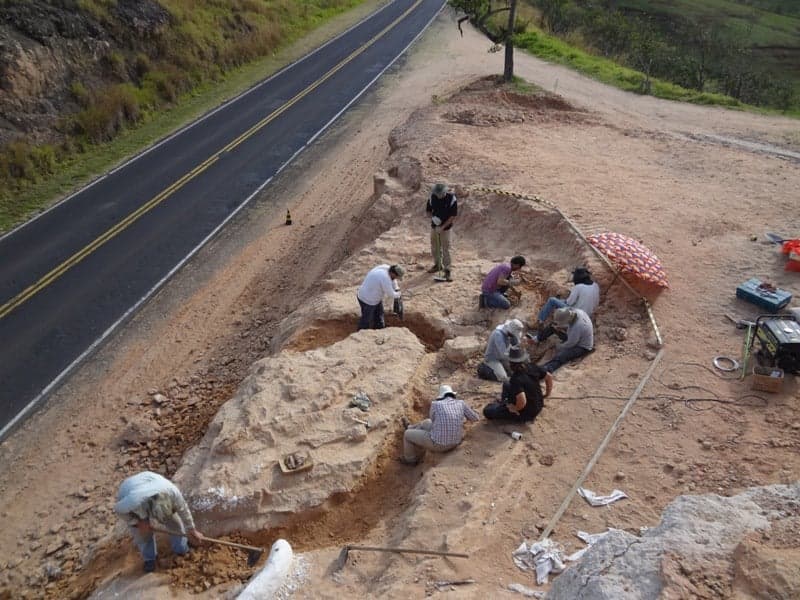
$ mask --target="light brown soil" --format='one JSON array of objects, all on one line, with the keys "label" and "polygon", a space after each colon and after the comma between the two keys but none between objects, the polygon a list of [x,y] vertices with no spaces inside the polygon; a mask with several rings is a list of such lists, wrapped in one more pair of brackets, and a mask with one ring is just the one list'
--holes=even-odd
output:
[{"label": "light brown soil", "polygon": [[[622,488],[631,498],[598,510],[574,499],[553,535],[570,549],[578,548],[575,529],[595,532],[611,526],[632,530],[657,523],[662,506],[681,493],[734,493],[748,486],[797,480],[800,473],[797,380],[789,376],[781,394],[749,396],[749,381],[721,380],[709,365],[716,354],[739,356],[743,336],[721,314],[751,318],[758,310],[733,298],[736,285],[753,275],[800,294],[799,276],[784,272],[774,247],[750,239],[769,231],[795,235],[800,170],[796,163],[752,146],[753,142],[800,150],[797,121],[661,101],[612,89],[517,52],[516,73],[563,98],[534,100],[494,86],[483,77],[502,71],[502,55],[485,52],[490,45],[470,31],[460,38],[451,17],[445,16],[417,43],[405,65],[279,178],[275,185],[192,263],[0,448],[2,521],[0,586],[8,597],[84,597],[103,579],[141,568],[110,510],[118,483],[142,467],[173,474],[184,451],[200,438],[219,405],[229,399],[255,360],[268,354],[281,320],[317,291],[326,274],[380,233],[359,220],[372,202],[373,174],[387,164],[390,134],[396,151],[420,160],[425,183],[443,179],[458,186],[486,186],[540,196],[555,203],[586,233],[612,229],[642,239],[664,262],[672,288],[660,294],[647,290],[666,341],[665,359],[584,485],[600,493]],[[403,470],[387,454],[359,493],[341,500],[340,508],[315,519],[302,518],[282,531],[250,533],[246,538],[267,545],[280,532],[300,550],[317,550],[305,597],[362,595],[404,598],[436,593],[431,580],[474,578],[478,582],[455,590],[461,597],[501,597],[508,583],[533,581],[513,566],[510,555],[523,538],[539,535],[650,364],[646,322],[615,321],[630,311],[610,310],[596,352],[576,367],[559,370],[553,399],[518,444],[486,423],[473,426],[460,450]],[[199,592],[212,584],[249,577],[242,554],[206,547],[188,559],[161,565],[175,587]],[[335,584],[323,573],[343,542],[438,546],[446,533],[450,550],[471,552],[471,560],[458,562],[356,554]],[[444,376],[478,409],[492,388],[472,377],[473,360],[465,369],[440,368],[430,392]],[[509,256],[510,248],[485,248],[479,235],[455,239],[455,277],[459,262],[478,253],[488,260]],[[347,336],[349,325],[310,322],[315,347]],[[559,248],[531,239],[536,268],[545,271]],[[135,441],[144,413],[160,428],[159,443],[148,445]],[[496,213],[484,215],[493,228],[525,226],[503,220],[514,204],[499,197]],[[286,207],[291,207],[294,226],[281,225]],[[149,392],[158,390],[167,400],[156,406]],[[309,348],[297,337],[293,350]],[[624,306],[619,285],[613,296]]]}]

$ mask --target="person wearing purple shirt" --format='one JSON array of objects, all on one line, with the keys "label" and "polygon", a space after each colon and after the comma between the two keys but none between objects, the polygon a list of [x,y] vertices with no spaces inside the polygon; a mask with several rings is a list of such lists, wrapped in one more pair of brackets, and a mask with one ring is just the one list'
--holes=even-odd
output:
[{"label": "person wearing purple shirt", "polygon": [[506,297],[505,292],[515,283],[511,276],[512,273],[520,270],[526,263],[524,256],[514,256],[509,263],[503,263],[496,266],[490,270],[483,282],[481,289],[481,305],[487,308],[509,309],[511,305],[510,300]]}]

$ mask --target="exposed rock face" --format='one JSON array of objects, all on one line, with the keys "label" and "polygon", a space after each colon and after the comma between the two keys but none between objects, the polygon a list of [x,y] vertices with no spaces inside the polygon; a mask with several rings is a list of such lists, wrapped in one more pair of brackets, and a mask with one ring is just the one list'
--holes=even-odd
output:
[{"label": "exposed rock face", "polygon": [[112,51],[135,48],[141,43],[141,52],[148,54],[151,50],[144,45],[162,32],[169,22],[169,13],[155,1],[121,0],[112,10],[112,21],[102,24],[76,6],[61,6],[39,2],[10,1],[3,4],[0,13],[0,134],[0,146],[22,135],[29,142],[53,142],[60,136],[55,121],[79,108],[69,89],[75,80],[88,88],[129,79],[131,74],[108,68],[107,59]]},{"label": "exposed rock face", "polygon": [[[333,345],[301,353],[285,352],[257,363],[235,397],[222,407],[200,444],[188,453],[174,480],[188,495],[204,529],[211,534],[237,530],[258,530],[279,525],[289,516],[323,506],[332,495],[353,490],[388,441],[395,441],[390,434],[406,409],[409,384],[426,350],[410,330],[401,327],[382,330],[358,332]],[[310,470],[286,474],[280,471],[278,459],[293,452],[308,452],[315,465]],[[354,393],[364,391],[372,402],[368,413],[349,406]],[[368,422],[368,427],[355,419]]]},{"label": "exposed rock face", "polygon": [[547,596],[553,599],[582,599],[603,600],[666,598],[800,598],[800,568],[788,569],[784,548],[790,548],[800,531],[800,482],[791,486],[777,485],[751,489],[739,495],[727,498],[715,495],[680,496],[665,509],[661,523],[639,537],[620,531],[611,533],[590,549],[579,563],[571,567],[556,579]]}]

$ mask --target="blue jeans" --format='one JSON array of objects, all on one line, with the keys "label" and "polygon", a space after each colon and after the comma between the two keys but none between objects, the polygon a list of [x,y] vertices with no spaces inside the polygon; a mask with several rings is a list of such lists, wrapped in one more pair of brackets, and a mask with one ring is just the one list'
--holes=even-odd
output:
[{"label": "blue jeans", "polygon": [[593,351],[577,346],[564,349],[556,353],[551,360],[542,365],[543,369],[550,373],[552,373],[565,364],[588,354]]},{"label": "blue jeans", "polygon": [[[157,555],[157,549],[155,536],[153,532],[146,535],[141,535],[136,527],[132,527],[131,530],[134,542],[138,548],[142,556],[145,561],[155,560]],[[170,540],[172,549],[175,554],[180,555],[186,554],[189,550],[187,538],[183,536],[170,536]]]},{"label": "blue jeans", "polygon": [[546,321],[553,311],[558,308],[563,308],[567,306],[565,301],[555,297],[550,297],[546,302],[540,311],[538,317],[538,321],[542,322]]},{"label": "blue jeans", "polygon": [[482,293],[484,300],[484,306],[487,308],[497,308],[506,310],[510,308],[511,304],[508,298],[499,291],[496,291],[491,293]]},{"label": "blue jeans", "polygon": [[358,330],[367,329],[381,329],[385,327],[383,301],[375,305],[369,305],[357,298],[361,309],[361,316],[358,325]]}]

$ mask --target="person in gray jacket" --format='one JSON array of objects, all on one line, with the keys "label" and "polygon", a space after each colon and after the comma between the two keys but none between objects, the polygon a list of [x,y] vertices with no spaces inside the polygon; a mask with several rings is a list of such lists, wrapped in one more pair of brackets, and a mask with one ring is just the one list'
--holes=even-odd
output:
[{"label": "person in gray jacket", "polygon": [[524,331],[524,324],[518,319],[510,319],[499,325],[490,334],[485,352],[484,360],[478,367],[477,373],[480,378],[492,381],[508,382],[510,377],[509,358],[510,349],[519,345]]},{"label": "person in gray jacket", "polygon": [[[144,560],[144,572],[155,571],[157,550],[153,527],[160,525],[167,530],[187,534],[196,543],[202,543],[203,535],[196,529],[192,515],[180,491],[171,481],[156,473],[144,471],[125,479],[120,486],[114,510],[128,525],[132,536]],[[186,535],[172,535],[170,539],[173,552],[178,555],[186,554],[189,550]]]},{"label": "person in gray jacket", "polygon": [[554,312],[553,319],[556,327],[565,331],[565,340],[556,346],[556,353],[549,361],[542,365],[543,369],[551,373],[567,363],[594,351],[593,326],[591,319],[583,310],[575,308],[559,308]]}]

